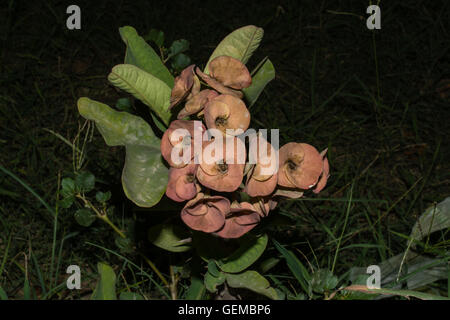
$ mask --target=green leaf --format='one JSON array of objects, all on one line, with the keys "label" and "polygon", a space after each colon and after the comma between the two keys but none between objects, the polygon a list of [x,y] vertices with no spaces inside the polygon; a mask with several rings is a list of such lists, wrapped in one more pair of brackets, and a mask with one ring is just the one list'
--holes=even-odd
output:
[{"label": "green leaf", "polygon": [[92,295],[91,296],[91,300],[115,300],[117,299],[115,286],[116,282],[116,275],[111,267],[104,263],[97,263],[98,271],[100,277],[96,287]]},{"label": "green leaf", "polygon": [[131,64],[119,64],[114,67],[108,76],[108,80],[115,86],[131,94],[135,97],[147,105],[167,126],[171,117],[171,113],[168,109],[170,102],[171,90],[169,86],[159,79],[147,72]]},{"label": "green leaf", "polygon": [[133,112],[132,111],[132,106],[131,99],[129,98],[119,98],[116,103],[116,108],[120,111],[125,111],[129,113]]},{"label": "green leaf", "polygon": [[144,300],[144,298],[140,295],[136,293],[132,292],[122,292],[119,297],[119,300]]},{"label": "green leaf", "polygon": [[189,49],[189,41],[184,39],[179,39],[181,40],[175,40],[171,45],[169,49],[168,56],[168,58],[173,57]]},{"label": "green leaf", "polygon": [[208,73],[208,66],[211,61],[215,58],[223,55],[230,56],[241,61],[245,65],[253,53],[258,47],[264,33],[263,29],[252,25],[248,25],[240,28],[234,31],[225,37],[219,44],[214,51],[209,59],[204,71],[206,73]]},{"label": "green leaf", "polygon": [[240,272],[244,270],[250,266],[261,256],[265,249],[268,241],[268,237],[265,233],[264,235],[256,238],[254,237],[250,237],[245,239],[238,250],[224,260],[223,263],[219,263],[219,266],[222,271],[230,273],[236,273]]},{"label": "green leaf", "polygon": [[178,71],[181,71],[191,64],[191,59],[186,55],[182,53],[180,53],[173,58],[171,64],[174,69]]},{"label": "green leaf", "polygon": [[98,129],[104,138],[107,145],[112,146],[124,146],[128,144],[150,146],[159,150],[160,146],[160,140],[154,134],[149,124],[140,117],[124,112],[116,111],[105,104],[83,97],[78,100],[78,109],[80,114],[86,119],[95,121]]},{"label": "green leaf", "polygon": [[63,198],[58,200],[58,205],[63,208],[70,208],[73,203],[75,200],[75,196],[71,195],[63,195]]},{"label": "green leaf", "polygon": [[219,277],[220,273],[220,271],[218,270],[216,262],[213,260],[209,260],[208,265],[208,272],[215,277]]},{"label": "green leaf", "polygon": [[104,203],[108,201],[111,197],[111,192],[109,191],[105,192],[99,191],[96,194],[96,200],[99,202]]},{"label": "green leaf", "polygon": [[257,100],[259,96],[269,82],[275,78],[275,70],[273,64],[268,58],[264,63],[252,77],[252,83],[249,87],[242,90],[248,103],[248,107],[251,107]]},{"label": "green leaf", "polygon": [[24,294],[24,300],[31,300],[31,290],[29,282],[27,275],[25,277],[23,290]]},{"label": "green leaf", "polygon": [[286,249],[282,246],[275,240],[272,240],[276,248],[282,255],[286,260],[287,264],[289,268],[300,284],[305,292],[309,292],[308,282],[312,279],[307,270],[303,265],[291,251]]},{"label": "green leaf", "polygon": [[89,227],[95,220],[96,218],[96,216],[91,210],[87,209],[79,209],[75,212],[74,216],[77,223],[85,227]]},{"label": "green leaf", "polygon": [[279,297],[275,289],[271,287],[269,281],[257,272],[255,271],[247,271],[237,274],[226,274],[226,279],[227,283],[230,287],[237,288],[244,288],[263,295],[271,299],[277,300]]},{"label": "green leaf", "polygon": [[0,287],[0,300],[8,300],[8,297],[6,293],[2,287]]},{"label": "green leaf", "polygon": [[271,257],[260,263],[258,270],[262,273],[264,274],[275,266],[280,262],[280,260],[279,258]]},{"label": "green leaf", "polygon": [[218,286],[224,283],[226,278],[225,274],[219,272],[217,277],[212,275],[209,271],[205,274],[204,280],[204,284],[206,289],[210,292],[215,293],[217,290],[217,286]]},{"label": "green leaf", "polygon": [[168,179],[168,170],[163,161],[160,151],[160,140],[155,136],[148,123],[141,118],[124,112],[115,111],[106,105],[86,98],[80,98],[78,101],[78,108],[81,115],[87,119],[95,121],[99,130],[106,142],[110,146],[116,146],[121,145],[126,147],[126,154],[125,165],[122,174],[122,183],[124,191],[128,198],[141,207],[151,207],[158,203],[164,194]]},{"label": "green leaf", "polygon": [[75,185],[75,181],[71,178],[63,178],[61,182],[61,188],[60,193],[61,197],[58,202],[58,205],[63,208],[67,208],[71,207],[71,206],[75,200],[76,189]]},{"label": "green leaf", "polygon": [[158,47],[162,47],[164,43],[164,32],[160,30],[155,29],[151,29],[144,38],[145,41],[151,41],[155,43]]},{"label": "green leaf", "polygon": [[191,279],[191,284],[187,290],[185,297],[186,300],[201,300],[205,292],[205,286],[203,282],[200,278],[196,276],[192,276]]},{"label": "green leaf", "polygon": [[125,165],[122,174],[122,183],[124,191],[128,198],[140,207],[150,207],[156,205],[164,195],[168,181],[168,170],[164,163],[159,150],[156,150],[152,147],[148,147],[137,145],[126,145],[126,154]]},{"label": "green leaf", "polygon": [[159,224],[150,228],[148,232],[148,238],[150,242],[159,247],[166,250],[173,252],[183,252],[191,249],[190,244],[179,243],[180,241],[189,237],[189,233],[184,229],[176,225],[163,224]]},{"label": "green leaf", "polygon": [[326,269],[319,269],[313,273],[310,284],[313,291],[320,293],[324,293],[326,291],[333,289],[337,286],[338,282],[338,277],[334,276],[332,272]]},{"label": "green leaf", "polygon": [[[172,88],[174,84],[174,78],[165,66],[158,55],[144,39],[138,35],[137,31],[132,26],[125,26],[119,29],[120,35],[127,47],[124,63],[134,65],[164,82],[168,87]],[[164,35],[162,35],[163,39]]]},{"label": "green leaf", "polygon": [[61,182],[61,188],[62,186],[61,193],[64,194],[72,194],[72,195],[76,193],[75,186],[75,181],[71,178],[63,178]]},{"label": "green leaf", "polygon": [[94,189],[95,183],[95,177],[92,173],[85,171],[83,171],[76,176],[75,181],[76,188],[82,192],[86,193]]}]

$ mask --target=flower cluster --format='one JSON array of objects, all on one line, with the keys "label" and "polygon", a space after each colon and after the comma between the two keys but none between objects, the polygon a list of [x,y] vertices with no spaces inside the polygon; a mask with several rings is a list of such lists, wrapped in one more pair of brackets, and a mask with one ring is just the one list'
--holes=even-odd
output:
[{"label": "flower cluster", "polygon": [[[163,135],[161,142],[161,154],[170,166],[166,196],[177,202],[187,201],[181,212],[181,218],[191,229],[214,234],[223,238],[238,238],[252,229],[272,210],[282,198],[299,198],[310,188],[316,194],[325,187],[329,174],[329,165],[325,150],[319,153],[315,147],[305,143],[288,143],[277,150],[265,139],[260,135],[254,136],[248,155],[244,140],[237,133],[246,131],[249,127],[251,116],[243,100],[243,89],[251,85],[252,79],[247,67],[240,61],[229,56],[218,56],[209,63],[208,75],[194,65],[188,67],[176,78],[170,101],[170,109],[184,103],[177,116]],[[208,128],[220,133],[207,141],[201,140],[201,148],[195,147],[193,138],[198,131],[202,136]],[[217,152],[217,145],[223,148],[223,152]],[[204,121],[187,120],[196,117]],[[201,79],[207,88],[203,89]]]}]

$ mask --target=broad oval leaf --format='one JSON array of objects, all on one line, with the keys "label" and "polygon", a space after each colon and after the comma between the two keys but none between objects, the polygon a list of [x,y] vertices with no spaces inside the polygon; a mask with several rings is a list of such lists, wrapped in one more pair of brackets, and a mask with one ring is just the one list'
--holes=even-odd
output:
[{"label": "broad oval leaf", "polygon": [[148,232],[148,240],[158,247],[172,252],[182,252],[190,250],[191,248],[190,244],[179,242],[189,237],[189,233],[181,227],[175,225],[163,224],[159,224],[150,228]]},{"label": "broad oval leaf", "polygon": [[250,107],[254,104],[268,83],[275,78],[275,70],[273,65],[269,58],[263,64],[252,77],[252,83],[249,87],[242,90],[248,103],[247,102],[247,106]]},{"label": "broad oval leaf", "polygon": [[242,273],[236,274],[226,274],[226,280],[228,285],[233,288],[244,288],[263,295],[271,299],[276,300],[280,298],[277,293],[275,289],[271,287],[269,281],[259,273],[255,271],[250,270]]},{"label": "broad oval leaf", "polygon": [[206,73],[208,73],[208,66],[211,61],[215,58],[223,55],[230,56],[241,61],[245,65],[253,53],[258,47],[262,39],[264,32],[262,28],[257,27],[253,25],[249,25],[240,28],[234,31],[225,37],[219,44],[214,51],[209,59],[204,71]]},{"label": "broad oval leaf", "polygon": [[85,118],[95,122],[107,145],[112,146],[124,146],[128,144],[151,146],[159,149],[160,145],[160,141],[154,134],[150,126],[146,121],[139,117],[125,112],[116,111],[105,104],[90,99],[85,97],[83,97],[78,100],[78,109],[80,114]]},{"label": "broad oval leaf", "polygon": [[150,147],[138,145],[126,145],[126,156],[125,163],[122,174],[122,183],[124,191],[127,197],[140,207],[151,207],[157,204],[161,199],[165,192],[168,181],[168,170],[163,161],[159,148]]},{"label": "broad oval leaf", "polygon": [[131,64],[119,64],[114,67],[108,76],[108,80],[115,86],[131,94],[135,97],[147,105],[167,126],[171,117],[171,113],[168,108],[170,104],[171,89],[167,84],[149,73]]},{"label": "broad oval leaf", "polygon": [[95,221],[96,217],[96,216],[92,210],[87,209],[83,208],[84,209],[79,209],[75,212],[74,216],[77,223],[85,227],[88,227]]},{"label": "broad oval leaf", "polygon": [[160,140],[156,137],[148,124],[142,118],[123,112],[116,111],[104,104],[85,98],[78,99],[78,108],[81,115],[87,119],[95,121],[97,127],[108,145],[113,146],[126,146],[126,154],[125,165],[122,174],[122,183],[124,191],[128,198],[141,207],[149,207],[153,206],[159,202],[165,191],[168,179],[168,170],[163,161],[160,151]]},{"label": "broad oval leaf", "polygon": [[95,177],[92,173],[85,171],[83,171],[76,176],[75,180],[75,184],[77,189],[82,192],[88,192],[95,188]]},{"label": "broad oval leaf", "polygon": [[104,263],[98,263],[98,272],[100,277],[96,287],[92,295],[91,296],[91,300],[115,300],[117,299],[115,286],[116,282],[116,275],[111,267]]},{"label": "broad oval leaf", "polygon": [[120,35],[127,47],[125,57],[125,63],[134,65],[166,83],[171,89],[174,84],[174,78],[161,60],[157,53],[153,49],[137,32],[132,26],[125,26],[120,28],[119,29]]},{"label": "broad oval leaf", "polygon": [[250,266],[261,256],[265,249],[267,245],[268,237],[265,233],[264,235],[256,238],[254,237],[248,238],[244,240],[240,248],[231,255],[224,260],[219,266],[222,271],[230,273],[236,273],[240,272],[244,270]]}]

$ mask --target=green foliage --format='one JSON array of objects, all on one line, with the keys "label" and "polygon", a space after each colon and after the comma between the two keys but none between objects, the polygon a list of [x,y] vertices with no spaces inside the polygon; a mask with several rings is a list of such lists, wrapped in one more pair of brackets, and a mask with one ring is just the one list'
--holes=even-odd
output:
[{"label": "green foliage", "polygon": [[100,132],[108,145],[113,146],[121,145],[126,147],[126,154],[125,165],[122,174],[122,183],[124,191],[128,198],[140,206],[145,207],[150,207],[158,203],[164,193],[168,178],[168,170],[164,164],[161,156],[159,147],[160,143],[158,138],[154,134],[150,127],[142,118],[123,112],[119,112],[112,109],[106,105],[86,98],[80,98],[78,102],[78,106],[80,114],[87,119],[95,121]]},{"label": "green foliage", "polygon": [[217,287],[221,285],[225,282],[226,278],[225,274],[221,272],[219,272],[215,275],[214,275],[208,270],[205,275],[204,279],[204,283],[205,287],[209,292],[213,293],[217,292]]},{"label": "green foliage", "polygon": [[120,111],[124,111],[130,113],[132,113],[132,104],[130,98],[119,98],[116,103],[115,107]]},{"label": "green foliage", "polygon": [[142,101],[146,105],[167,125],[168,125],[171,114],[168,109],[170,102],[171,88],[162,81],[149,73],[131,64],[119,64],[121,65],[116,65],[108,76],[108,80],[115,86],[131,94],[136,98]]},{"label": "green foliage", "polygon": [[250,270],[242,273],[236,274],[226,274],[226,280],[228,285],[233,288],[244,288],[263,295],[271,299],[275,300],[279,299],[279,295],[275,289],[271,287],[267,279],[262,276],[258,272]]},{"label": "green foliage", "polygon": [[267,233],[263,235],[258,237],[248,237],[242,241],[240,248],[232,254],[226,258],[222,260],[219,264],[220,269],[225,272],[230,273],[237,273],[242,271],[246,269],[252,265],[263,253],[266,248],[268,242],[268,238]]},{"label": "green foliage", "polygon": [[112,268],[108,265],[101,262],[97,264],[99,277],[96,288],[91,296],[91,300],[117,300],[115,284],[116,286],[116,276]]},{"label": "green foliage", "polygon": [[[130,26],[126,26],[118,29],[122,38],[122,39],[127,46],[124,63],[127,64],[131,64],[150,74],[154,77],[165,83],[169,88],[173,88],[174,79],[167,68],[165,67],[160,58],[151,47],[151,46],[147,44],[143,38],[139,36],[134,28]],[[161,35],[157,35],[155,39],[157,41],[161,41]],[[162,35],[162,39],[164,39],[164,35]]]},{"label": "green foliage", "polygon": [[184,244],[179,242],[189,237],[189,235],[186,230],[176,225],[170,224],[159,224],[150,228],[148,232],[148,237],[150,242],[159,247],[166,250],[173,252],[182,252],[190,250],[191,248],[190,244]]},{"label": "green foliage", "polygon": [[254,104],[268,83],[275,78],[275,70],[273,65],[270,59],[265,58],[261,63],[263,64],[256,68],[256,73],[252,77],[252,84],[248,88],[244,88],[243,92],[248,103],[247,104],[249,108]]},{"label": "green foliage", "polygon": [[106,192],[98,191],[95,196],[97,201],[102,203],[106,203],[111,197],[111,192],[109,191]]},{"label": "green foliage", "polygon": [[308,285],[311,279],[311,277],[307,270],[294,254],[291,250],[286,249],[282,246],[275,240],[273,240],[275,247],[282,255],[285,259],[289,268],[305,292],[310,292],[309,285]]},{"label": "green foliage", "polygon": [[6,293],[2,287],[0,285],[0,300],[8,300],[8,297]]},{"label": "green foliage", "polygon": [[148,33],[143,37],[145,41],[150,41],[156,44],[158,47],[162,47],[164,43],[165,36],[163,31],[155,29],[150,29]]},{"label": "green foliage", "polygon": [[144,300],[144,297],[136,293],[132,292],[121,292],[119,296],[119,300]]},{"label": "green foliage", "polygon": [[75,200],[76,189],[75,186],[75,182],[73,179],[69,178],[63,178],[61,182],[61,186],[59,204],[62,208],[68,208],[72,205]]},{"label": "green foliage", "polygon": [[95,183],[95,176],[91,173],[85,171],[78,174],[75,179],[75,184],[76,188],[79,192],[86,193],[94,189]]},{"label": "green foliage", "polygon": [[337,286],[338,282],[338,278],[330,271],[326,269],[320,269],[315,271],[312,275],[310,283],[311,287],[314,292],[321,293],[332,290],[333,289]]},{"label": "green foliage", "polygon": [[179,54],[178,54],[172,59],[171,66],[178,72],[182,71],[184,69],[191,64],[191,59],[186,55],[182,53],[181,53]]},{"label": "green foliage", "polygon": [[181,40],[175,40],[169,48],[168,51],[168,55],[167,59],[171,58],[175,56],[188,50],[189,48],[189,41],[188,41],[184,39],[179,39]]},{"label": "green foliage", "polygon": [[79,209],[75,212],[74,216],[77,223],[85,227],[89,227],[95,220],[96,219],[96,215],[91,210],[87,209]]},{"label": "green foliage", "polygon": [[201,300],[203,297],[205,293],[205,288],[206,290],[204,283],[200,278],[196,276],[192,276],[191,279],[191,283],[186,293],[185,298],[187,300]]}]

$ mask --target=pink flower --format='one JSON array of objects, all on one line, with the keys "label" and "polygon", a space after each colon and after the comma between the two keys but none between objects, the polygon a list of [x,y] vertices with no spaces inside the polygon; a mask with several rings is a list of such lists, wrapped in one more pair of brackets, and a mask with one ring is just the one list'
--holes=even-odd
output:
[{"label": "pink flower", "polygon": [[181,210],[181,218],[187,226],[194,230],[201,231],[208,233],[217,231],[223,227],[225,223],[225,216],[230,212],[230,203],[228,199],[221,196],[206,196],[202,193],[198,193],[195,198],[186,203],[185,207]]}]

